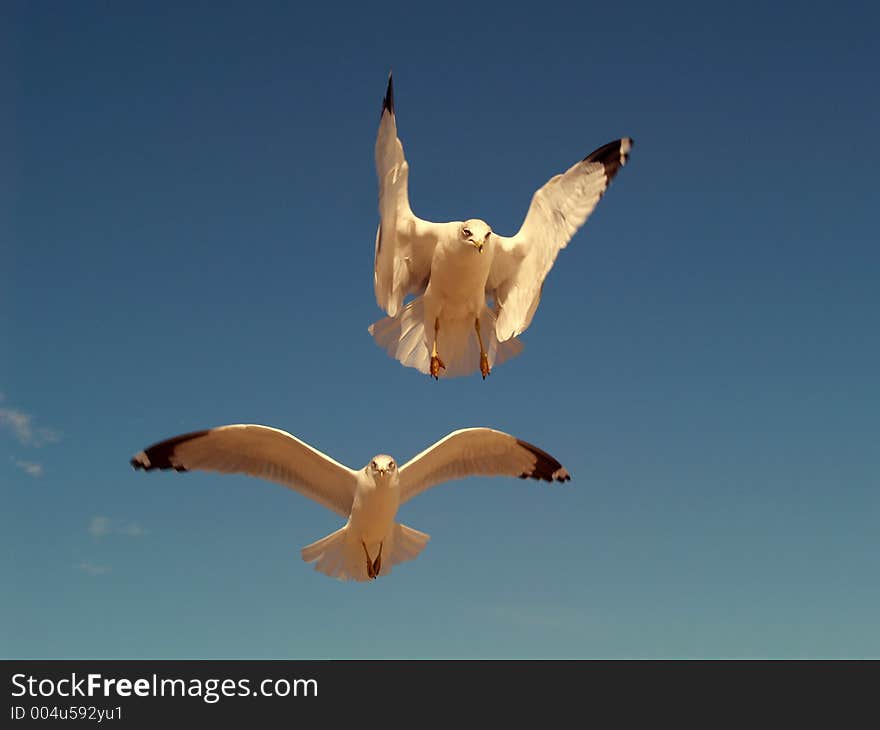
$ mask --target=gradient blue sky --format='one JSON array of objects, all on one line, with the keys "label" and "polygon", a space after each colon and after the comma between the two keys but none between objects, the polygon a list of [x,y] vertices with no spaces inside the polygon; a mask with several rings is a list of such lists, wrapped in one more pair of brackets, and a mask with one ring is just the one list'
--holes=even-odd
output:
[{"label": "gradient blue sky", "polygon": [[[880,109],[876,9],[869,4],[528,4],[376,4],[10,2],[0,8],[0,448],[2,575],[0,656],[41,658],[606,657],[880,657],[880,452],[878,448],[880,268],[877,230]],[[411,166],[411,197],[416,213],[437,221],[482,216],[500,233],[516,232],[535,189],[597,146],[624,134],[637,140],[630,162],[551,272],[523,354],[491,374],[437,383],[393,361],[374,345],[365,328],[381,315],[372,292],[372,255],[377,215],[373,146],[388,69],[394,68],[399,128]],[[484,424],[506,430],[552,451],[574,475],[566,486],[476,478],[435,489],[402,508],[400,520],[433,536],[423,555],[373,584],[338,584],[301,562],[298,549],[338,527],[336,516],[282,487],[238,476],[134,473],[127,460],[148,443],[186,431],[238,421],[282,427],[355,468],[383,450],[403,461],[454,428]]]}]

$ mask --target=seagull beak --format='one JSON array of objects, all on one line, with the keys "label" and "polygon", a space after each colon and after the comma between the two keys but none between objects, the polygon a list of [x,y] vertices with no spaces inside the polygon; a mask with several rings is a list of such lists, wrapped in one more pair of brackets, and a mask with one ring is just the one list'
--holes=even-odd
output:
[{"label": "seagull beak", "polygon": [[484,245],[483,242],[479,242],[472,240],[471,239],[471,244],[477,249],[479,253],[482,253]]},{"label": "seagull beak", "polygon": [[381,469],[380,467],[379,472],[383,477],[386,473],[386,469],[382,468]]}]

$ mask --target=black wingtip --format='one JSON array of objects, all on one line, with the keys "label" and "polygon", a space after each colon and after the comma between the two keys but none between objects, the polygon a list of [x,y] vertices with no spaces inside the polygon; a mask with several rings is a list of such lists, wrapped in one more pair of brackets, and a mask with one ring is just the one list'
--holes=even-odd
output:
[{"label": "black wingtip", "polygon": [[392,72],[389,72],[388,83],[385,96],[383,100],[382,112],[383,116],[386,110],[393,116],[395,112],[394,107],[393,79]]},{"label": "black wingtip", "polygon": [[186,467],[174,462],[174,450],[180,444],[202,436],[210,431],[202,430],[181,435],[155,444],[135,455],[129,463],[136,470],[150,471],[157,469],[162,470],[173,469],[179,472],[187,471]]},{"label": "black wingtip", "polygon": [[551,482],[555,481],[562,482],[568,481],[571,479],[570,475],[560,462],[543,450],[527,442],[517,439],[518,445],[532,453],[536,459],[535,464],[531,472],[524,472],[520,474],[520,478],[531,478]]},{"label": "black wingtip", "polygon": [[628,160],[629,154],[634,144],[634,140],[628,136],[609,143],[595,150],[584,158],[583,162],[594,162],[603,164],[605,168],[606,179],[609,184],[621,167],[625,165]]}]

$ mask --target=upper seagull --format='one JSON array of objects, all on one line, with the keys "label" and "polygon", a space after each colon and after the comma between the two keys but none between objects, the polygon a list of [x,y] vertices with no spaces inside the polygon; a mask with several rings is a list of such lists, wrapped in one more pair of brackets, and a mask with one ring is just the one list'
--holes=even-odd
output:
[{"label": "upper seagull", "polygon": [[556,459],[534,445],[502,432],[486,428],[471,428],[454,431],[398,468],[392,456],[377,454],[362,470],[352,470],[286,432],[262,425],[236,424],[189,433],[156,443],[135,455],[129,463],[136,469],[206,470],[227,473],[242,473],[280,483],[306,496],[348,520],[341,528],[302,549],[301,554],[304,561],[315,563],[315,569],[338,579],[363,581],[387,574],[393,565],[415,558],[427,544],[429,535],[395,521],[399,506],[434,485],[474,475],[499,476],[503,475],[562,482],[570,480],[570,475]]},{"label": "upper seagull", "polygon": [[[414,216],[408,198],[408,166],[397,131],[392,79],[389,75],[375,149],[379,189],[380,222],[375,243],[374,285],[377,302],[389,315],[368,328],[378,344],[403,364],[435,377],[467,375],[479,367],[484,380],[494,366],[520,353],[523,345],[517,338],[531,322],[540,299],[543,282],[559,252],[586,221],[619,169],[625,164],[634,141],[626,136],[602,146],[561,174],[554,176],[534,194],[523,224],[514,237],[502,237],[480,218],[438,224]],[[404,305],[404,299],[411,294],[416,298]]]}]

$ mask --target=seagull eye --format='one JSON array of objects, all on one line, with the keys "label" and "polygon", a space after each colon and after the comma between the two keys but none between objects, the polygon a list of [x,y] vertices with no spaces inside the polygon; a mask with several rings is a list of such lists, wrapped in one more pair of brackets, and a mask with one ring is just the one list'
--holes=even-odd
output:
[{"label": "seagull eye", "polygon": [[374,459],[374,461],[371,462],[371,467],[373,470],[377,470],[377,464]]},{"label": "seagull eye", "polygon": [[464,228],[462,231],[463,235],[467,238],[471,236],[473,234],[472,233],[468,228]]},{"label": "seagull eye", "polygon": [[395,468],[395,464],[392,460],[388,465],[389,469],[393,470]]}]

